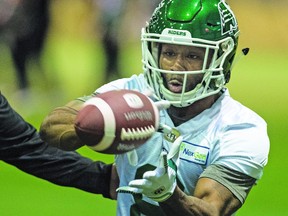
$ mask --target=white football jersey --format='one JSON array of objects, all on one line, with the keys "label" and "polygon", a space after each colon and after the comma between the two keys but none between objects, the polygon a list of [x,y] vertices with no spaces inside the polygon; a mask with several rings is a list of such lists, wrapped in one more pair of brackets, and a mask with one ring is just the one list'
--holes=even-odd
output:
[{"label": "white football jersey", "polygon": [[[178,185],[186,194],[193,195],[196,183],[200,175],[206,167],[212,164],[219,164],[250,176],[256,179],[260,179],[268,159],[269,145],[269,139],[267,133],[267,126],[265,121],[255,113],[230,97],[228,90],[226,88],[224,92],[211,108],[207,109],[192,119],[176,127],[183,137],[183,141],[180,148],[178,169],[177,173]],[[172,144],[163,138],[163,133],[157,132],[145,144],[133,151],[125,154],[116,156],[116,163],[120,181],[120,186],[127,186],[132,179],[141,178],[145,171],[154,169],[158,164],[159,156],[163,150],[168,152]],[[141,195],[122,194],[118,193],[118,200],[117,215],[125,216],[128,215],[144,215],[155,216],[163,215],[157,203]],[[142,93],[148,87],[142,74],[138,76],[135,75],[128,79],[121,79],[105,85],[95,91],[99,93],[114,89],[129,89],[138,90]],[[174,128],[173,123],[166,111],[162,110],[160,113],[160,122]]]}]

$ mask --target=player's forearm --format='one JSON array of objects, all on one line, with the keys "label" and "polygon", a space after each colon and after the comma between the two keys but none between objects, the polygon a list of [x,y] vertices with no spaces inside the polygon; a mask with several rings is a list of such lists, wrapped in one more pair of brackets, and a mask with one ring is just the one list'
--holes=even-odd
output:
[{"label": "player's forearm", "polygon": [[44,120],[40,128],[40,137],[50,145],[65,150],[75,150],[79,148],[84,145],[79,139],[75,132],[74,126],[74,122],[78,111],[82,106],[83,102],[77,100],[70,103],[65,106],[54,109]]},{"label": "player's forearm", "polygon": [[211,205],[203,200],[196,197],[190,196],[188,196],[182,191],[177,186],[173,194],[169,199],[164,202],[160,203],[160,205],[163,210],[166,214],[166,215],[181,216],[185,215],[188,216],[207,216],[211,215],[215,216],[219,215],[216,209]]},{"label": "player's forearm", "polygon": [[25,172],[58,185],[73,187],[89,192],[97,194],[101,194],[105,197],[112,199],[110,189],[110,183],[112,165],[106,164],[102,162],[93,162],[91,159],[83,157],[75,152],[68,152],[49,146],[35,137],[28,142],[15,146],[13,150],[22,153],[17,155],[12,156],[2,159],[6,162],[16,167]]}]

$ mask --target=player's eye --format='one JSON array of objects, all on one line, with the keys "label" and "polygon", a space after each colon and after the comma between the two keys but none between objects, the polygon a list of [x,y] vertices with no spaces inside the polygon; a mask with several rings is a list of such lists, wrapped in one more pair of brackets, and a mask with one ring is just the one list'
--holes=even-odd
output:
[{"label": "player's eye", "polygon": [[200,58],[199,55],[193,54],[189,54],[187,57],[187,58],[192,59],[199,59]]},{"label": "player's eye", "polygon": [[162,55],[167,57],[171,57],[175,56],[175,52],[171,51],[164,51],[163,50]]}]

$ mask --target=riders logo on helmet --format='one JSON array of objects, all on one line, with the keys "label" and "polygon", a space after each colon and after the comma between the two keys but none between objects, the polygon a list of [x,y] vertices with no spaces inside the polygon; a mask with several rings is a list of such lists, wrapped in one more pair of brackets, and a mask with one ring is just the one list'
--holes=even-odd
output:
[{"label": "riders logo on helmet", "polygon": [[233,35],[233,32],[237,30],[238,26],[237,21],[234,15],[229,7],[225,2],[221,1],[218,5],[219,12],[221,20],[221,31],[222,35],[224,35],[228,33],[231,35]]}]

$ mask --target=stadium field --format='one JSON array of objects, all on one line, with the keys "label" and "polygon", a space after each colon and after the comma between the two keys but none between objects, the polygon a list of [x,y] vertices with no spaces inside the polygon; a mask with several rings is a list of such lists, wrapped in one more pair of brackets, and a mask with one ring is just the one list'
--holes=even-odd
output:
[{"label": "stadium field", "polygon": [[[288,177],[287,166],[288,138],[287,134],[288,124],[288,90],[287,86],[288,80],[287,66],[288,46],[282,46],[273,47],[272,45],[262,46],[254,38],[255,44],[243,31],[243,43],[247,41],[251,49],[250,53],[238,62],[233,71],[230,83],[227,85],[233,97],[259,114],[267,121],[271,147],[268,164],[264,171],[264,176],[252,190],[246,202],[237,215],[242,216],[252,216],[259,215],[263,216],[288,215],[287,200],[288,189],[287,185]],[[38,128],[44,117],[55,107],[63,104],[76,97],[90,93],[104,82],[102,73],[104,57],[101,53],[99,45],[91,40],[81,40],[75,37],[70,39],[50,36],[42,59],[45,75],[38,73],[39,68],[31,64],[31,72],[32,86],[31,91],[24,97],[22,92],[16,91],[14,71],[11,61],[10,53],[4,46],[0,45],[0,89],[12,105],[29,122]],[[11,166],[0,161],[0,215],[5,216],[67,216],[76,216],[81,215],[90,216],[115,215],[116,209],[116,202],[102,198],[102,196],[88,193],[76,189],[57,186],[24,173]],[[123,44],[124,49],[121,53],[121,62],[120,66],[124,77],[141,71],[141,58],[140,41]],[[93,159],[109,162],[113,162],[113,157],[93,152],[84,146],[78,151],[82,154]],[[140,64],[130,64],[136,61]],[[280,43],[275,39],[276,43]]]},{"label": "stadium field", "polygon": [[[288,214],[285,198],[288,191],[286,186],[288,175],[286,172],[287,166],[286,156],[288,151],[287,145],[288,141],[287,133],[288,123],[287,107],[288,109],[287,86],[288,76],[284,70],[288,53],[259,52],[251,50],[250,54],[239,62],[239,63],[234,69],[231,80],[228,86],[232,95],[237,99],[261,115],[268,122],[268,130],[271,141],[271,149],[268,166],[266,167],[263,178],[252,191],[242,209],[240,210],[238,215],[248,216],[253,215],[272,216],[278,213],[282,215]],[[0,162],[0,180],[1,184],[0,201],[0,209],[1,215],[41,215],[45,216],[54,215],[78,215],[83,214],[88,215],[115,215],[115,202],[103,199],[100,195],[94,195],[70,188],[65,188],[53,185],[47,182],[28,175],[19,171],[13,167]],[[40,95],[36,102],[29,104],[29,99],[25,104],[25,98],[21,99],[22,106],[12,97],[11,103],[16,105],[18,111],[23,114],[26,119],[34,125],[38,127],[43,118],[47,113],[49,109],[53,107],[52,96],[37,90]],[[79,152],[96,160],[112,161],[113,157],[95,153],[84,147]],[[56,103],[62,104],[63,102],[57,101]],[[31,111],[32,107],[36,111]],[[47,98],[50,98],[50,104]],[[66,97],[65,102],[69,99]]]}]

